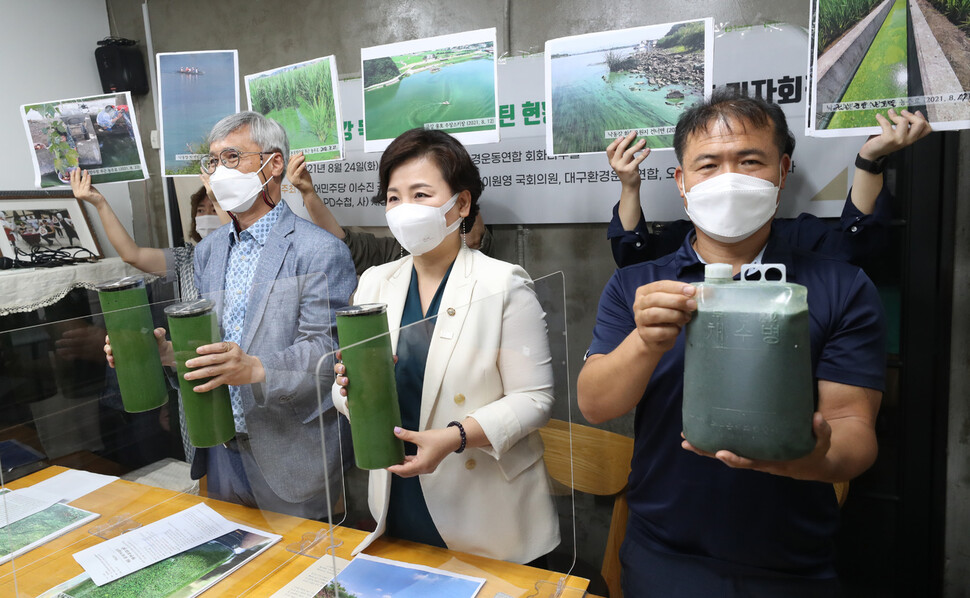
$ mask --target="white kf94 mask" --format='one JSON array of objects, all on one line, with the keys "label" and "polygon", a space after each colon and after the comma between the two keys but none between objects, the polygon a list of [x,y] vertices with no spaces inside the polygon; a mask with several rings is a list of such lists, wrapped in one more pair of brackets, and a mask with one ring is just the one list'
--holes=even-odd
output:
[{"label": "white kf94 mask", "polygon": [[773,217],[777,207],[780,188],[769,181],[757,177],[736,173],[725,173],[695,184],[689,192],[684,189],[686,200],[686,213],[695,226],[715,240],[726,243],[737,243],[749,237]]},{"label": "white kf94 mask", "polygon": [[259,194],[270,179],[267,177],[266,182],[260,182],[258,174],[272,160],[272,153],[269,159],[262,163],[258,171],[247,173],[243,173],[236,169],[230,169],[220,164],[210,177],[209,182],[216,199],[223,210],[236,213],[245,212],[251,208]]},{"label": "white kf94 mask", "polygon": [[386,217],[389,228],[395,238],[406,251],[415,256],[424,254],[438,246],[445,238],[449,234],[458,228],[464,218],[459,218],[449,226],[446,222],[446,214],[457,202],[458,193],[456,193],[444,205],[437,207],[411,203],[403,203],[387,211]]}]

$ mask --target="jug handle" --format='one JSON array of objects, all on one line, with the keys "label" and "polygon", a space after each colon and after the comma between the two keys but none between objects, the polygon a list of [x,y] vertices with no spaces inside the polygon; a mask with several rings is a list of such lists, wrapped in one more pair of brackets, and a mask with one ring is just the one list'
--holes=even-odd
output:
[{"label": "jug handle", "polygon": [[[787,282],[787,276],[786,265],[782,263],[753,263],[749,264],[744,264],[741,268],[741,280],[745,281],[760,282]],[[770,272],[772,276],[772,279],[767,278]],[[773,278],[780,274],[780,278]],[[754,276],[755,272],[758,275]]]}]

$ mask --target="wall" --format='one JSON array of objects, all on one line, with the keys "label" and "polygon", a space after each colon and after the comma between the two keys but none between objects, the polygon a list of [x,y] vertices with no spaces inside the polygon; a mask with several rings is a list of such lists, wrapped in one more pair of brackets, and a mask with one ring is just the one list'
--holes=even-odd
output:
[{"label": "wall", "polygon": [[[7,191],[35,189],[31,159],[20,114],[21,104],[101,94],[102,90],[94,55],[96,42],[109,34],[109,25],[104,0],[78,0],[67,3],[54,0],[38,0],[30,2],[4,2],[0,31],[0,79],[8,83],[0,97],[0,130],[7,132],[4,143],[0,145],[0,162],[5,166],[0,172],[0,189]],[[121,220],[131,230],[132,212],[126,184],[112,184],[99,187]],[[93,209],[87,209],[89,219],[105,255],[118,255],[109,244]]]}]

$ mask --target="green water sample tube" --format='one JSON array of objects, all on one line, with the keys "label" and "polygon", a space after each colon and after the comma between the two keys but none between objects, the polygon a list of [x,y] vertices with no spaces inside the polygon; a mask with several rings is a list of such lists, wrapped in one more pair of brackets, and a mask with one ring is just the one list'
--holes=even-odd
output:
[{"label": "green water sample tube", "polygon": [[706,265],[706,282],[697,283],[697,310],[686,328],[683,410],[683,431],[686,439],[700,449],[711,452],[725,449],[744,457],[768,460],[791,460],[808,454],[816,446],[811,424],[814,407],[813,377],[811,371],[810,330],[806,287],[782,281],[734,281],[728,264]]},{"label": "green water sample tube", "polygon": [[143,277],[130,276],[110,281],[98,286],[99,298],[111,346],[123,404],[126,411],[132,413],[148,411],[162,406],[167,402],[168,394],[157,343],[153,333],[154,328]]},{"label": "green water sample tube", "polygon": [[219,445],[231,439],[236,433],[228,386],[224,385],[203,393],[194,392],[194,387],[206,383],[208,379],[185,380],[184,375],[192,369],[185,366],[186,362],[198,356],[198,347],[220,341],[220,335],[213,302],[207,299],[199,299],[169,306],[164,311],[167,316],[172,340],[187,429],[192,445],[202,448]]},{"label": "green water sample tube", "polygon": [[380,469],[402,463],[404,459],[403,441],[394,436],[393,427],[401,425],[401,416],[396,387],[393,357],[388,330],[386,304],[363,304],[337,310],[336,317],[342,357],[350,382],[347,388],[351,430],[356,463],[359,468],[367,470]]}]

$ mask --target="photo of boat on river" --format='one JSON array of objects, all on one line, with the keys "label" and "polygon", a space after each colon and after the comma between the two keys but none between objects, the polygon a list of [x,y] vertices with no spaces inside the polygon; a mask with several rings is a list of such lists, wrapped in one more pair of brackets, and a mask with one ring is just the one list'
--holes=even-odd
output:
[{"label": "photo of boat on river", "polygon": [[405,131],[417,127],[440,129],[454,135],[465,144],[498,142],[495,49],[495,28],[362,49],[363,98],[365,131],[365,151],[381,151],[396,137]]},{"label": "photo of boat on river", "polygon": [[164,176],[199,176],[199,159],[208,152],[208,134],[214,124],[224,117],[239,111],[239,83],[237,51],[222,51],[163,53],[156,54],[156,67],[158,80],[162,170]]},{"label": "photo of boat on river", "polygon": [[682,113],[710,93],[713,38],[711,18],[561,38],[549,41],[545,44],[547,124],[547,152],[555,155],[603,152],[612,140],[635,129],[647,140],[647,146],[653,148],[672,148],[674,126]]},{"label": "photo of boat on river", "polygon": [[248,104],[251,110],[258,112],[274,120],[283,126],[288,136],[291,154],[303,151],[307,163],[339,159],[343,157],[343,139],[336,81],[336,63],[333,55],[245,76],[245,85]]},{"label": "photo of boat on river", "polygon": [[820,136],[869,135],[880,131],[875,114],[887,115],[888,109],[922,111],[936,130],[970,128],[970,0],[814,0],[812,10],[812,85],[808,127],[810,134]]}]

